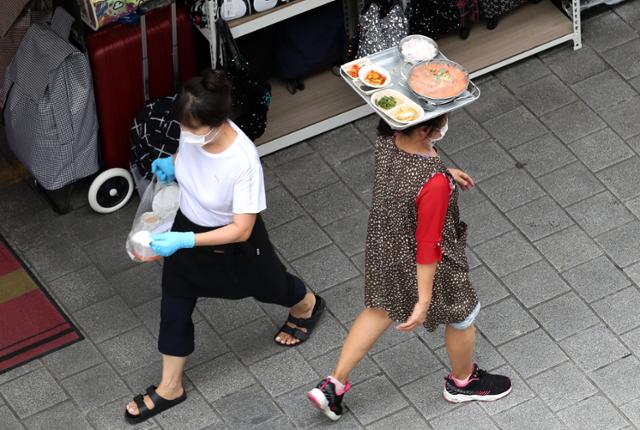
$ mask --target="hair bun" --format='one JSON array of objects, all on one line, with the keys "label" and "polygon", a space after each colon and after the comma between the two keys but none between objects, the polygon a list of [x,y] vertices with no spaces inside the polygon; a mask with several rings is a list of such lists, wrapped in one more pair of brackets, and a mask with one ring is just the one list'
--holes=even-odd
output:
[{"label": "hair bun", "polygon": [[202,84],[205,89],[211,92],[218,93],[230,93],[231,89],[231,84],[224,71],[207,69],[202,76]]}]

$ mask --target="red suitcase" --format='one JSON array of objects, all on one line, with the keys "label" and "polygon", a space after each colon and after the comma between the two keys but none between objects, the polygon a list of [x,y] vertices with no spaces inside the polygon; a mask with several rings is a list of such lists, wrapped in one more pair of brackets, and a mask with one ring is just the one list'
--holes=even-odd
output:
[{"label": "red suitcase", "polygon": [[[87,37],[86,44],[90,59],[94,81],[94,86],[100,129],[99,134],[101,147],[103,168],[119,167],[128,169],[130,156],[130,129],[135,115],[144,107],[145,93],[143,78],[143,60],[141,30],[140,25],[118,24],[95,33]],[[146,30],[149,78],[148,82],[149,98],[152,100],[175,93],[173,66],[171,7],[167,6],[152,10],[146,14]],[[196,58],[194,46],[193,25],[187,11],[182,7],[178,7],[176,15],[180,82],[184,82],[197,74]]]}]

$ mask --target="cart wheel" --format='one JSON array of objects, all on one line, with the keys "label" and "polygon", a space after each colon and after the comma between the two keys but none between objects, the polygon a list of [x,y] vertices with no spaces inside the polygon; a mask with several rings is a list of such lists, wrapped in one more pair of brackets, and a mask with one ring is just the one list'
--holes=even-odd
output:
[{"label": "cart wheel", "polygon": [[101,173],[93,180],[88,193],[88,198],[91,208],[98,213],[105,214],[111,213],[123,207],[130,199],[133,193],[134,188],[132,175],[127,170],[120,168],[112,168]]}]

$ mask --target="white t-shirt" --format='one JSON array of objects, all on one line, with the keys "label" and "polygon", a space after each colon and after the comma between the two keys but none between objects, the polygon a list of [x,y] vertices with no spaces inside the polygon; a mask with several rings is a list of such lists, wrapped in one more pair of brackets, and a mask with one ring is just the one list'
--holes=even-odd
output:
[{"label": "white t-shirt", "polygon": [[255,145],[233,122],[228,122],[238,135],[235,140],[223,153],[213,154],[198,146],[181,143],[175,163],[175,175],[181,189],[180,210],[190,220],[199,226],[216,227],[231,224],[234,214],[256,214],[266,209],[266,202],[262,167]]}]

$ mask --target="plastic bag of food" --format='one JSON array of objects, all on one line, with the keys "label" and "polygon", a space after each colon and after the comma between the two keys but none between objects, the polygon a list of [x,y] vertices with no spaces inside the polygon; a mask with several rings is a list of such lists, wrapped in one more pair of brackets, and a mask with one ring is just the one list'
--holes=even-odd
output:
[{"label": "plastic bag of food", "polygon": [[165,184],[159,183],[155,177],[145,191],[143,195],[135,216],[132,227],[126,242],[126,250],[131,259],[138,262],[145,262],[157,260],[161,257],[156,255],[150,246],[151,240],[153,236],[170,230],[179,206],[180,189],[176,182]]}]

